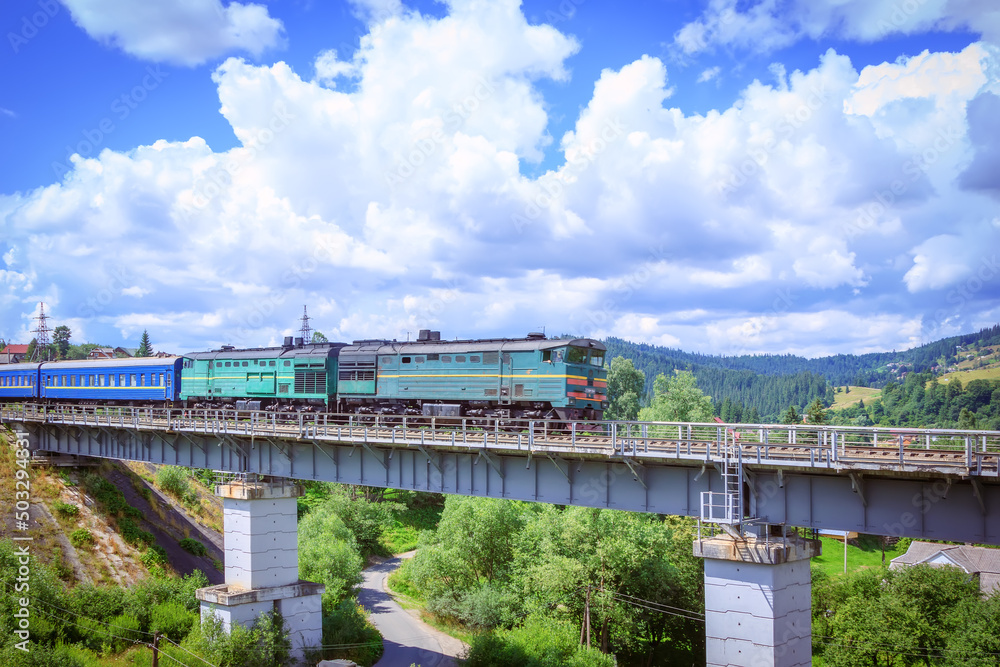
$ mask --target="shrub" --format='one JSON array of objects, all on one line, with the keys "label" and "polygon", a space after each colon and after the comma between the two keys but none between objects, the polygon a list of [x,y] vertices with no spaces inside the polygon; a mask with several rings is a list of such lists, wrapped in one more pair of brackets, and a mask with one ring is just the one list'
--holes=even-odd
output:
[{"label": "shrub", "polygon": [[165,565],[169,562],[168,555],[164,548],[158,545],[151,545],[140,557],[141,562],[148,568]]},{"label": "shrub", "polygon": [[362,664],[376,664],[382,651],[382,638],[365,614],[363,609],[352,599],[342,601],[329,613],[324,615],[322,621],[322,643],[326,646],[347,646],[351,648],[329,649],[323,652],[323,657],[327,659],[343,658]]},{"label": "shrub", "polygon": [[79,528],[70,533],[70,540],[74,547],[79,547],[90,546],[95,543],[95,539],[90,531],[85,528]]},{"label": "shrub", "polygon": [[198,615],[189,611],[184,605],[176,601],[171,600],[162,603],[154,607],[151,612],[150,631],[162,633],[174,642],[179,642],[185,638],[191,630]]},{"label": "shrub", "polygon": [[85,489],[103,506],[108,514],[115,516],[124,511],[128,506],[121,492],[112,483],[96,474],[87,474],[84,480]]},{"label": "shrub", "polygon": [[190,553],[197,556],[205,556],[207,553],[206,547],[200,541],[190,538],[184,538],[179,541],[179,546]]},{"label": "shrub", "polygon": [[70,503],[66,503],[58,500],[54,502],[53,506],[56,513],[65,518],[72,518],[78,516],[80,509],[78,505]]},{"label": "shrub", "polygon": [[213,614],[203,619],[198,629],[191,632],[186,643],[191,651],[220,667],[270,667],[287,662],[290,647],[290,643],[281,614],[275,611],[261,614],[250,629],[241,625],[233,625],[227,633],[220,619]]},{"label": "shrub", "polygon": [[151,532],[143,530],[136,525],[132,519],[128,518],[122,518],[118,520],[118,531],[125,542],[133,546],[140,547],[144,545],[149,545],[155,543],[155,539]]},{"label": "shrub", "polygon": [[178,466],[163,466],[156,472],[156,482],[159,487],[165,491],[182,499],[189,490],[189,483],[187,474],[185,470]]}]

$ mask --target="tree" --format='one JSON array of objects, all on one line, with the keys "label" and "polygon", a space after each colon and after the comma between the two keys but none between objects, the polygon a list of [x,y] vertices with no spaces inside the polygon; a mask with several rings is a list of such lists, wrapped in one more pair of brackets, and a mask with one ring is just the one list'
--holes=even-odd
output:
[{"label": "tree", "polygon": [[639,412],[639,400],[645,385],[645,374],[635,368],[632,361],[619,356],[611,360],[608,372],[607,382],[609,406],[604,415],[606,419],[629,421],[637,419]]},{"label": "tree", "polygon": [[697,387],[694,375],[689,371],[677,371],[669,379],[661,372],[654,381],[654,396],[650,406],[641,410],[638,417],[643,421],[694,422],[704,422],[711,421],[713,414],[711,397],[707,396]]},{"label": "tree", "polygon": [[33,338],[29,343],[26,354],[25,361],[33,360],[37,347],[37,339]]},{"label": "tree", "polygon": [[144,330],[141,338],[140,345],[136,353],[136,357],[147,357],[152,356],[153,352],[149,338],[148,331]]},{"label": "tree", "polygon": [[322,597],[324,609],[331,609],[352,593],[361,582],[362,559],[358,551],[355,537],[337,514],[335,503],[328,501],[311,509],[298,524],[299,572],[302,579],[322,583],[327,588]]},{"label": "tree", "polygon": [[807,414],[809,423],[814,424],[823,424],[827,423],[827,416],[821,401],[817,398],[807,407]]},{"label": "tree", "polygon": [[801,418],[796,409],[795,406],[789,406],[782,416],[782,424],[797,424],[801,423]]},{"label": "tree", "polygon": [[329,342],[327,337],[323,333],[319,331],[314,331],[311,338],[310,343],[325,343]]},{"label": "tree", "polygon": [[71,331],[67,326],[62,325],[55,327],[53,333],[53,347],[55,347],[59,359],[66,359],[69,351],[70,345],[69,341],[71,336]]}]

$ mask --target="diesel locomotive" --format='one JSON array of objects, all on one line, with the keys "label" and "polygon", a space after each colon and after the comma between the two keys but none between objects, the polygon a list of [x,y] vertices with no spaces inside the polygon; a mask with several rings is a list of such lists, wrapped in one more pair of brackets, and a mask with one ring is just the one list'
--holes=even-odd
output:
[{"label": "diesel locomotive", "polygon": [[593,339],[549,339],[538,333],[515,339],[441,340],[439,331],[422,330],[415,341],[361,340],[350,343],[308,343],[288,337],[280,347],[238,349],[231,346],[177,357],[0,365],[0,399],[98,403],[103,402],[282,411],[318,411],[363,414],[550,419],[563,421],[600,420],[607,405],[607,380],[604,365],[605,345]]}]

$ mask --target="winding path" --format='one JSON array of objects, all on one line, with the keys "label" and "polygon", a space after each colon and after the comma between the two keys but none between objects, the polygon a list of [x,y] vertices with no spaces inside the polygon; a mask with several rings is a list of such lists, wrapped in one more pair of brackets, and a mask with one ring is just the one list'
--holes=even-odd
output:
[{"label": "winding path", "polygon": [[404,558],[412,557],[414,552],[410,552],[364,569],[362,586],[357,599],[369,613],[372,622],[383,636],[384,654],[375,667],[408,667],[413,664],[423,667],[454,667],[458,664],[453,658],[465,648],[463,643],[429,626],[399,606],[386,590],[387,576],[398,567]]}]

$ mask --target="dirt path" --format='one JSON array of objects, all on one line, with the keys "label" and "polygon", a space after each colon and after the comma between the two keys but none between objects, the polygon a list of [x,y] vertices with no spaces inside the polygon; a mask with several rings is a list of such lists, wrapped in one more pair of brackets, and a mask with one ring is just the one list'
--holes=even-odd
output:
[{"label": "dirt path", "polygon": [[389,593],[386,584],[389,574],[397,568],[403,559],[412,557],[415,552],[409,552],[394,558],[378,562],[364,570],[362,587],[357,599],[368,612],[372,622],[383,636],[384,654],[375,667],[395,667],[401,665],[417,664],[423,667],[453,667],[458,664],[454,658],[462,654],[467,646],[462,642],[420,621],[418,610],[404,610]]}]

